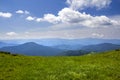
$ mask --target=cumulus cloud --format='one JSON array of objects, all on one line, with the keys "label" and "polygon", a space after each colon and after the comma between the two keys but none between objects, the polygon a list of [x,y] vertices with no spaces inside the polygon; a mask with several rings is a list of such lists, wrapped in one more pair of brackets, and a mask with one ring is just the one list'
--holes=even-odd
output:
[{"label": "cumulus cloud", "polygon": [[56,15],[50,14],[45,14],[43,20],[46,21],[50,22],[51,23],[58,23],[60,21],[59,17],[54,16]]},{"label": "cumulus cloud", "polygon": [[25,10],[26,11],[21,10],[17,10],[16,13],[19,14],[31,14],[29,12]]},{"label": "cumulus cloud", "polygon": [[101,25],[105,26],[112,25],[117,25],[117,21],[109,19],[108,17],[104,16],[93,16],[89,14],[78,12],[80,11],[76,11],[69,8],[65,8],[63,9],[59,12],[57,17],[59,17],[62,22],[67,23],[79,24],[87,27],[99,27]]},{"label": "cumulus cloud", "polygon": [[8,36],[16,36],[18,34],[14,32],[9,32],[5,34]]},{"label": "cumulus cloud", "polygon": [[59,11],[57,15],[51,14],[47,13],[49,14],[43,14],[45,15],[41,18],[34,17],[28,16],[26,19],[30,21],[34,20],[34,21],[38,22],[42,22],[44,21],[55,24],[61,23],[62,24],[69,24],[71,25],[75,24],[81,26],[93,28],[96,27],[102,27],[115,26],[119,26],[120,20],[115,20],[108,17],[104,15],[98,16],[93,16],[89,14],[84,13],[86,12],[81,13],[78,9],[82,9],[88,7],[95,7],[100,9],[105,7],[109,5],[111,2],[111,0],[103,0],[105,1],[101,0],[67,0],[66,2],[71,6],[64,8],[63,9]]},{"label": "cumulus cloud", "polygon": [[0,13],[0,17],[8,18],[12,17],[12,14],[8,12],[7,13],[1,12]]},{"label": "cumulus cloud", "polygon": [[31,21],[35,20],[35,17],[29,16],[26,18],[26,20]]},{"label": "cumulus cloud", "polygon": [[98,27],[103,27],[114,26],[118,26],[119,25],[119,21],[113,20],[105,16],[94,16],[96,17],[90,16],[92,17],[88,19],[87,17],[83,22],[80,22],[80,24],[84,25],[82,26],[93,27],[91,28]]},{"label": "cumulus cloud", "polygon": [[66,2],[69,6],[71,9],[78,10],[78,9],[81,10],[85,8],[90,8],[88,7],[93,8],[94,7],[99,9],[107,7],[109,4],[110,6],[111,0],[67,0]]},{"label": "cumulus cloud", "polygon": [[44,20],[42,18],[38,18],[37,17],[36,22],[40,22]]},{"label": "cumulus cloud", "polygon": [[74,10],[70,8],[64,8],[60,11],[59,11],[57,16],[56,16],[52,14],[45,14],[43,18],[38,18],[37,21],[39,22],[43,21],[47,21],[47,22],[55,24],[58,23],[63,23],[72,24],[76,24],[87,27],[93,27],[91,28],[98,27],[102,27],[100,26],[104,27],[112,25],[116,26],[120,24],[119,23],[120,21],[116,20],[113,20],[109,18],[108,17],[103,15],[99,16],[93,16],[89,14],[84,13],[86,12],[82,13],[76,10]]},{"label": "cumulus cloud", "polygon": [[59,22],[60,21],[59,17],[54,16],[56,15],[50,14],[45,14],[43,18],[36,18],[35,21],[40,22],[47,21],[47,22],[55,24]]},{"label": "cumulus cloud", "polygon": [[25,13],[23,12],[25,11],[19,10],[17,11],[16,12],[16,13],[21,14]]}]

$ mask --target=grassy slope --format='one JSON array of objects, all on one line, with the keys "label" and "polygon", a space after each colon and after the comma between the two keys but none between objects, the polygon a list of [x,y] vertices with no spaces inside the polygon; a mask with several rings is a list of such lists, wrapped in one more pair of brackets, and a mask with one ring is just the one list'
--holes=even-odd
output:
[{"label": "grassy slope", "polygon": [[23,56],[15,56],[7,54],[0,54],[0,80],[120,80],[120,51],[112,51],[108,52],[100,54],[94,54],[82,56],[70,57],[41,57]]}]

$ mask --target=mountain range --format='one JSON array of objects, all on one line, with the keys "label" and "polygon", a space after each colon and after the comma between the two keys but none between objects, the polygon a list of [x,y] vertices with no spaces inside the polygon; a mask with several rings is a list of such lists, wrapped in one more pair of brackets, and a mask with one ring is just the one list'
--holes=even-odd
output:
[{"label": "mountain range", "polygon": [[109,43],[101,43],[103,44],[91,45],[85,46],[80,49],[83,50],[91,52],[102,52],[111,50],[120,49],[120,45],[113,44]]},{"label": "mountain range", "polygon": [[46,39],[21,39],[7,40],[0,40],[0,42],[10,43],[15,44],[21,44],[29,42],[33,42],[37,43],[41,45],[48,46],[52,46],[67,45],[94,45],[104,43],[109,43],[116,44],[120,45],[120,39],[105,39],[91,38],[76,39],[61,39],[53,38],[50,38]]},{"label": "mountain range", "polygon": [[11,46],[0,48],[1,51],[5,51],[13,53],[21,54],[35,56],[39,56],[37,55],[42,56],[53,56],[57,55],[57,54],[62,52],[63,51],[59,49],[53,48],[46,46],[40,45],[33,42],[27,42],[29,43],[25,43],[20,45],[15,46]]},{"label": "mountain range", "polygon": [[65,50],[77,50],[81,49],[84,45],[77,44],[75,45],[61,45],[51,46],[51,47],[60,49]]},{"label": "mountain range", "polygon": [[[73,39],[69,40],[65,39],[51,39],[37,40],[33,39],[35,40],[22,40],[24,41],[16,40],[17,41],[13,40],[4,40],[4,42],[0,42],[0,51],[5,51],[13,53],[28,55],[39,56],[48,56],[65,55],[78,55],[85,54],[89,52],[102,52],[110,50],[119,49],[120,49],[120,40],[112,40],[114,39],[109,40],[105,39],[107,40],[101,39]],[[35,41],[33,42],[26,42],[28,41]],[[24,42],[26,43],[23,43]]]},{"label": "mountain range", "polygon": [[0,48],[7,46],[13,46],[18,44],[10,43],[0,42]]}]

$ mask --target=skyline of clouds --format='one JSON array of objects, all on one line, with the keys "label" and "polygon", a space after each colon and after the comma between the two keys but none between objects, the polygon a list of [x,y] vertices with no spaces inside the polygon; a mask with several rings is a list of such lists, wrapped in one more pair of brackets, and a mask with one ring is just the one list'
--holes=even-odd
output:
[{"label": "skyline of clouds", "polygon": [[[78,9],[84,8],[92,6],[100,9],[105,8],[107,7],[105,6],[109,6],[111,2],[111,0],[92,0],[88,1],[82,0],[68,0],[65,2],[71,6],[69,7],[64,8],[58,12],[57,16],[56,16],[53,14],[47,13],[49,14],[44,14],[43,18],[36,18],[36,19],[32,17],[31,18],[32,20],[36,20],[38,22],[47,21],[47,22],[55,24],[63,22],[61,23],[67,23],[71,24],[71,23],[80,25],[82,26],[94,28],[95,27],[102,27],[100,26],[104,27],[112,25],[113,26],[120,26],[120,20],[113,20],[108,17],[104,15],[98,16],[93,16],[89,14],[84,13],[86,12],[81,13],[81,12],[77,10]],[[75,10],[74,7],[76,8]]]},{"label": "skyline of clouds", "polygon": [[119,25],[120,21],[118,20],[113,20],[107,17],[102,15],[103,16],[92,16],[89,14],[84,13],[86,12],[82,13],[78,11],[73,10],[69,8],[63,8],[60,12],[59,10],[58,16],[56,16],[52,14],[46,14],[42,19],[41,17],[41,22],[43,18],[43,21],[47,21],[51,23],[59,23],[59,22],[71,24],[76,24],[81,25],[87,27],[91,27],[91,28],[103,26],[103,27],[106,26],[111,25],[116,26],[120,25],[120,23]]},{"label": "skyline of clouds", "polygon": [[[119,34],[120,28],[120,18],[119,20],[120,15],[115,16],[99,15],[94,15],[81,11],[87,8],[93,8],[97,10],[105,9],[109,7],[109,6],[112,2],[112,0],[87,0],[89,1],[81,0],[66,0],[66,2],[63,2],[68,6],[61,8],[63,9],[59,10],[57,14],[49,13],[47,13],[43,14],[43,17],[39,17],[33,14],[29,11],[24,9],[19,9],[13,12],[0,12],[0,17],[7,18],[13,18],[18,17],[20,16],[15,14],[19,14],[23,16],[21,16],[20,24],[23,24],[22,21],[26,22],[24,23],[25,25],[20,27],[26,27],[26,25],[28,26],[28,30],[25,31],[14,31],[15,29],[8,32],[4,32],[4,34],[3,35],[9,38],[13,37],[14,36],[16,38],[85,38],[89,37],[98,38],[120,38]],[[43,24],[44,23],[48,24],[47,26],[39,27],[35,28],[36,24],[41,25],[39,24]],[[110,36],[111,33],[107,31],[112,31],[114,35]],[[29,26],[33,28],[29,29]],[[29,25],[29,23],[31,24],[33,25]],[[10,26],[12,26],[11,24]],[[19,30],[19,26],[18,29]],[[99,31],[100,30],[102,31]]]},{"label": "skyline of clouds", "polygon": [[[42,18],[40,18],[29,16],[26,17],[26,20],[31,21],[42,22],[44,21],[55,24],[60,23],[71,23],[81,25],[87,27],[92,27],[90,28],[98,27],[102,25],[103,27],[106,26],[111,25],[115,26],[119,26],[120,20],[117,18],[116,20],[103,15],[101,16],[93,16],[89,14],[78,12],[80,11],[73,10],[69,8],[63,8],[60,12],[59,10],[58,16],[56,16],[53,14],[44,14],[44,17]],[[14,15],[13,14],[8,12],[6,13],[0,12],[0,17],[9,18],[10,18]],[[19,10],[15,12],[18,14],[28,14],[31,12]]]},{"label": "skyline of clouds", "polygon": [[[7,36],[0,34],[0,38],[3,39],[4,36],[4,39],[35,39],[48,38],[54,38],[69,39],[73,39],[88,38],[95,38],[110,39],[119,39],[119,34],[118,35],[115,33],[119,33],[119,29],[120,28],[115,28],[115,29],[113,28],[109,28],[109,30],[106,28],[102,29],[104,28],[97,28],[91,29],[93,28],[88,29],[87,27],[87,29],[83,28],[85,29],[80,29],[72,30],[74,29],[68,30],[64,30],[58,31],[60,30],[56,31],[57,30],[53,31],[46,31],[38,32],[34,31],[30,32],[23,32],[25,33],[17,32],[18,33],[14,32],[16,34],[10,35],[12,36],[8,35],[10,36],[6,35]],[[10,33],[12,32],[8,32],[4,34]],[[114,31],[112,30],[114,29]],[[39,35],[39,38],[38,37]]]}]

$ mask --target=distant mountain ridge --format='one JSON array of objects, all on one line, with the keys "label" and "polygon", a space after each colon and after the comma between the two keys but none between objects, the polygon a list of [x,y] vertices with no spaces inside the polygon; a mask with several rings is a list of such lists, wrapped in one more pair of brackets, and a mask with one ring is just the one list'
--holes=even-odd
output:
[{"label": "distant mountain ridge", "polygon": [[37,55],[42,56],[53,56],[57,55],[57,54],[62,52],[62,50],[54,48],[48,47],[49,46],[44,46],[37,44],[33,42],[27,42],[29,43],[20,44],[22,45],[12,46],[0,48],[1,51],[5,51],[13,53],[23,54],[26,55],[39,56]]},{"label": "distant mountain ridge", "polygon": [[64,50],[77,50],[81,49],[84,45],[76,44],[78,45],[59,45],[53,46],[51,47],[56,48]]},{"label": "distant mountain ridge", "polygon": [[91,51],[96,52],[102,52],[111,50],[120,49],[120,45],[113,44],[109,43],[101,43],[103,44],[91,45],[85,46],[80,49],[83,50],[88,51],[93,52]]},{"label": "distant mountain ridge", "polygon": [[61,39],[53,38],[49,38],[47,39],[23,39],[9,40],[1,40],[1,42],[4,42],[17,44],[21,44],[29,42],[34,42],[41,45],[50,46],[67,45],[79,45],[77,44],[82,45],[93,45],[105,43],[119,44],[120,46],[120,39],[104,39],[90,38],[76,39]]},{"label": "distant mountain ridge", "polygon": [[103,44],[91,45],[82,47],[80,50],[71,50],[65,51],[62,53],[61,54],[61,55],[68,56],[78,56],[88,54],[92,52],[103,52],[111,50],[116,50],[114,49],[119,50],[120,49],[120,45],[113,44],[109,43],[101,43]]},{"label": "distant mountain ridge", "polygon": [[90,52],[102,52],[111,50],[120,49],[120,45],[115,44],[111,43],[105,43],[97,44],[89,45],[85,46],[87,45],[76,44],[70,43],[72,44],[66,45],[63,43],[64,45],[48,46],[41,45],[37,43],[33,42],[28,42],[26,43],[14,46],[8,46],[0,48],[0,51],[5,51],[13,53],[28,55],[37,56],[54,56],[58,55],[56,56],[61,55],[74,55],[72,56],[77,55],[81,55],[86,54]]},{"label": "distant mountain ridge", "polygon": [[16,44],[10,43],[0,42],[0,48],[7,46],[13,46],[18,44]]}]

